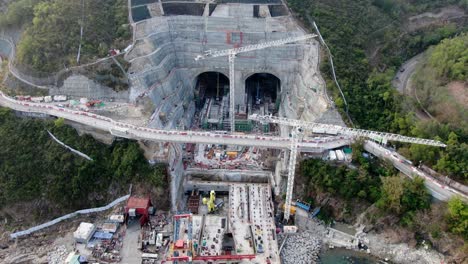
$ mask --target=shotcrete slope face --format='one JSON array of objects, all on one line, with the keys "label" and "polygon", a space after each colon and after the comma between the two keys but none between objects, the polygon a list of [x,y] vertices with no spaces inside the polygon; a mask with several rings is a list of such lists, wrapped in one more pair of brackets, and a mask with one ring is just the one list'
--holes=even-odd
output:
[{"label": "shotcrete slope face", "polygon": [[[219,4],[212,10],[205,8],[204,16],[183,15],[154,17],[137,23],[135,32],[136,42],[133,48],[125,57],[131,62],[130,75],[131,83],[130,100],[135,101],[144,96],[148,96],[153,102],[156,108],[150,123],[151,127],[167,128],[190,127],[195,111],[194,95],[198,76],[206,72],[218,72],[229,77],[228,57],[211,58],[195,61],[196,56],[212,49],[226,49],[306,34],[289,15],[272,18],[268,8],[258,8],[265,18],[254,17],[254,5],[244,4]],[[319,44],[316,40],[302,42],[240,54],[235,59],[235,105],[246,105],[246,79],[257,73],[265,73],[272,74],[280,80],[280,105],[279,114],[291,118],[298,118],[309,121],[316,121],[341,124],[341,120],[335,111],[329,109],[323,82],[318,72]]]}]

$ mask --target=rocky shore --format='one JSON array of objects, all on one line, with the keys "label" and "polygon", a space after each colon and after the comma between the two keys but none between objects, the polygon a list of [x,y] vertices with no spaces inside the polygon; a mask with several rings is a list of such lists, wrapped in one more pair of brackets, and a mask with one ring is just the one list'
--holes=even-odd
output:
[{"label": "rocky shore", "polygon": [[379,234],[374,234],[366,234],[363,238],[368,246],[371,254],[377,256],[381,258],[387,258],[394,263],[409,264],[436,264],[445,263],[444,256],[436,251],[424,248],[424,246],[419,248],[411,248],[408,244],[402,243],[394,244],[389,242]]},{"label": "rocky shore", "polygon": [[[444,263],[444,255],[425,247],[413,248],[407,244],[403,243],[394,244],[385,239],[384,235],[379,234],[358,232],[354,241],[342,234],[336,234],[341,232],[328,228],[319,221],[300,216],[296,216],[296,224],[299,228],[299,232],[295,234],[290,234],[281,252],[281,257],[284,263],[317,263],[321,247],[323,245],[334,247],[342,247],[355,250],[359,250],[357,246],[357,240],[361,241],[367,248],[366,252],[383,260],[387,260],[393,263],[412,264],[437,264]],[[278,240],[280,247],[285,236],[286,235],[279,235]]]}]

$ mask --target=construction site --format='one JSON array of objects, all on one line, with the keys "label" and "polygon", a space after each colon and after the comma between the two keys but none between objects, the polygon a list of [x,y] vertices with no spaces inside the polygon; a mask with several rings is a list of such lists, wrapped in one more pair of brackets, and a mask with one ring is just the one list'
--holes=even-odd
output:
[{"label": "construction site", "polygon": [[[212,190],[206,193],[206,197],[200,198],[204,196],[196,189],[189,192],[187,213],[173,215],[174,227],[173,242],[170,247],[167,258],[170,262],[183,261],[198,263],[205,263],[209,261],[213,263],[239,262],[246,261],[261,263],[280,263],[278,245],[276,239],[276,229],[271,189],[268,184],[253,184],[231,183],[216,186],[217,191]],[[207,188],[215,186],[208,183]]]},{"label": "construction site", "polygon": [[[156,212],[157,203],[147,198],[131,198],[119,213],[125,219],[113,226],[113,236],[102,230],[110,226],[108,221],[97,230],[89,225],[82,252],[91,251],[88,257],[109,262],[138,263],[294,263],[293,253],[279,253],[286,242],[285,252],[295,251],[293,245],[302,244],[315,260],[322,243],[306,236],[288,240],[288,236],[306,226],[320,225],[314,218],[320,209],[299,201],[293,202],[294,176],[298,154],[338,162],[349,162],[352,156],[350,144],[354,138],[363,136],[385,143],[387,139],[441,146],[439,142],[416,139],[390,134],[346,128],[327,91],[319,70],[321,36],[307,33],[295,20],[281,0],[229,0],[207,1],[131,0],[130,18],[134,31],[134,40],[123,56],[130,64],[128,71],[129,91],[114,92],[110,88],[99,86],[83,76],[71,75],[60,87],[48,90],[49,96],[17,97],[15,102],[27,109],[37,106],[57,116],[64,115],[70,121],[91,126],[86,132],[93,134],[97,129],[106,130],[114,138],[120,137],[139,140],[144,146],[149,163],[166,163],[169,176],[170,211]],[[358,248],[363,241],[359,232],[349,233],[316,227],[328,243],[349,248]],[[297,225],[294,218],[303,217]],[[131,252],[139,252],[137,258]],[[302,263],[312,263],[305,259]]]},{"label": "construction site", "polygon": [[[134,1],[131,15],[137,15],[134,27],[134,44],[124,58],[131,63],[129,70],[130,89],[129,101],[137,106],[149,99],[155,107],[147,124],[151,128],[172,130],[211,131],[222,138],[232,133],[240,136],[244,134],[271,135],[289,138],[290,130],[273,123],[263,123],[249,119],[250,115],[267,116],[279,116],[338,125],[344,124],[326,93],[325,84],[318,71],[320,42],[298,25],[281,1],[250,1],[215,1],[211,2],[191,1]],[[165,156],[169,164],[172,178],[171,187],[173,210],[180,210],[183,205],[181,190],[187,183],[187,173],[210,174],[217,170],[229,170],[241,174],[251,173],[252,177],[237,177],[247,181],[256,181],[256,174],[271,174],[271,181],[278,192],[285,190],[285,183],[281,178],[287,174],[287,154],[282,151],[263,148],[213,144],[190,144],[161,146],[161,150],[168,147]],[[318,157],[327,155],[326,151],[315,151]],[[236,177],[222,177],[232,179]]]}]

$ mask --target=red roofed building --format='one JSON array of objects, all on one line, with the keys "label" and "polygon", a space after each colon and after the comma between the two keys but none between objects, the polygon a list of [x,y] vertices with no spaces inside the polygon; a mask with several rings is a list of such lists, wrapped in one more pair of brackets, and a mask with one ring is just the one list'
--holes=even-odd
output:
[{"label": "red roofed building", "polygon": [[133,197],[133,196],[128,199],[127,204],[125,207],[126,218],[131,217],[140,217],[140,224],[143,225],[148,221],[149,217],[149,208],[153,206],[149,197],[145,198],[143,198]]}]

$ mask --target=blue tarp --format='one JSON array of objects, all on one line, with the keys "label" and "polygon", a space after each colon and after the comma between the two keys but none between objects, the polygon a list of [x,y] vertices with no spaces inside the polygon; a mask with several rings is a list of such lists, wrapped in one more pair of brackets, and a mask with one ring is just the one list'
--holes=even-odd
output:
[{"label": "blue tarp", "polygon": [[92,236],[95,238],[99,239],[110,240],[112,238],[113,234],[104,232],[94,232],[96,233]]}]

